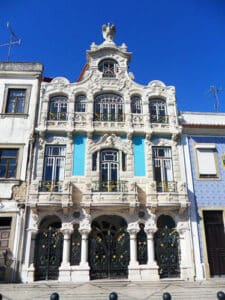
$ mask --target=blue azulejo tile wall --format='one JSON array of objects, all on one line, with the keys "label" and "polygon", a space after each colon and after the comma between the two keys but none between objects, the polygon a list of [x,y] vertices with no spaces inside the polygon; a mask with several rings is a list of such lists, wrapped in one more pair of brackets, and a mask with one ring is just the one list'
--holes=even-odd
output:
[{"label": "blue azulejo tile wall", "polygon": [[[223,167],[222,158],[225,153],[225,137],[203,137],[191,136],[189,139],[189,143],[190,151],[192,172],[193,178],[195,198],[198,206],[225,206],[225,168]],[[193,145],[197,143],[210,143],[215,144],[217,152],[218,157],[219,175],[219,179],[212,180],[214,179],[209,179],[199,180],[196,173],[195,149]]]}]

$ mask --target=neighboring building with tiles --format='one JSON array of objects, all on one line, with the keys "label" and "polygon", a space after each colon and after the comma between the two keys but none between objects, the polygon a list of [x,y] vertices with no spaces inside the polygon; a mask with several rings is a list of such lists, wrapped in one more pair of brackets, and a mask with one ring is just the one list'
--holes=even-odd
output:
[{"label": "neighboring building with tiles", "polygon": [[224,230],[225,218],[225,114],[217,113],[182,112],[180,116],[183,127],[183,144],[184,150],[189,196],[191,203],[191,208],[192,230],[194,245],[194,251],[197,273],[199,277],[205,276],[207,278],[214,276],[220,276],[225,275],[225,234]]},{"label": "neighboring building with tiles", "polygon": [[22,272],[22,280],[29,283],[35,280],[86,281],[91,279],[114,278],[127,278],[131,280],[157,280],[161,278],[179,278],[191,281],[195,276],[190,232],[189,205],[180,137],[181,129],[178,123],[176,104],[175,88],[156,80],[145,86],[134,82],[133,75],[128,72],[128,67],[131,56],[125,44],[118,46],[113,41],[115,26],[103,26],[104,42],[100,45],[92,44],[87,54],[87,62],[77,82],[69,82],[66,78],[58,77],[42,83],[38,119],[36,130],[37,135],[34,157],[33,172],[27,205],[28,215]]},{"label": "neighboring building with tiles", "polygon": [[17,276],[21,259],[21,250],[25,218],[25,204],[27,200],[27,184],[29,179],[31,166],[33,141],[33,137],[37,100],[39,97],[40,84],[43,66],[38,63],[24,63],[0,62],[0,158],[0,281],[14,281],[18,279]]}]

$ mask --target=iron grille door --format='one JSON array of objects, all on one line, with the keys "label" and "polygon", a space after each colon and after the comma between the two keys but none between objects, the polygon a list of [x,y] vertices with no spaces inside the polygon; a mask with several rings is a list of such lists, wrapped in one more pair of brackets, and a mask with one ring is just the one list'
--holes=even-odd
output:
[{"label": "iron grille door", "polygon": [[128,267],[130,256],[130,248],[129,235],[126,230],[125,226],[117,226],[106,221],[104,221],[97,223],[96,221],[92,232],[89,237],[89,253],[90,275],[91,279],[116,278],[126,278],[128,275]]},{"label": "iron grille door", "polygon": [[155,235],[155,248],[156,258],[159,268],[159,272],[160,278],[167,278],[176,277],[180,275],[179,259],[179,249],[178,244],[179,236],[176,230],[176,229],[165,226],[157,231]]},{"label": "iron grille door", "polygon": [[57,280],[59,273],[59,266],[61,265],[62,257],[63,236],[61,232],[57,229],[49,227],[50,228],[42,230],[37,234],[36,241],[35,266],[35,280]]}]

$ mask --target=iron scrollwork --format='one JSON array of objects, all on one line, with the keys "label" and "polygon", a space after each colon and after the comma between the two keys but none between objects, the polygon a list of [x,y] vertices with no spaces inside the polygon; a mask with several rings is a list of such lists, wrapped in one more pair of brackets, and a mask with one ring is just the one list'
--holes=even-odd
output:
[{"label": "iron scrollwork", "polygon": [[59,266],[61,265],[62,257],[63,236],[59,229],[50,227],[48,229],[40,230],[36,238],[36,242],[35,265],[35,280],[57,280],[59,273]]},{"label": "iron scrollwork", "polygon": [[81,235],[78,230],[78,228],[75,228],[73,234],[71,236],[71,252],[70,250],[71,255],[70,259],[71,265],[78,265],[80,264],[81,256]]},{"label": "iron scrollwork", "polygon": [[137,234],[137,259],[140,265],[141,264],[147,264],[148,259],[147,250],[147,236],[144,230],[144,224],[140,224],[140,230]]},{"label": "iron scrollwork", "polygon": [[166,226],[164,227],[159,229],[156,234],[155,237],[155,248],[156,258],[159,268],[159,272],[160,278],[174,277],[178,277],[180,275],[179,256],[179,235],[175,228],[169,228]]}]

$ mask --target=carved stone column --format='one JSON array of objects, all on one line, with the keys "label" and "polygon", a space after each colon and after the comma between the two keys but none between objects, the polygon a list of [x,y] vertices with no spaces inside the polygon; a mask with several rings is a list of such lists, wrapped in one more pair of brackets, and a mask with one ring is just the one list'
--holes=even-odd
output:
[{"label": "carved stone column", "polygon": [[38,229],[36,228],[28,228],[27,231],[27,235],[25,251],[25,257],[24,264],[22,270],[22,281],[25,282],[33,282],[34,280],[34,272],[35,270],[33,262],[34,258],[35,245],[36,235],[38,231]]},{"label": "carved stone column", "polygon": [[82,228],[79,230],[81,234],[81,260],[80,265],[81,265],[85,266],[84,265],[88,266],[88,238],[89,230]]},{"label": "carved stone column", "polygon": [[157,229],[155,228],[146,228],[147,237],[148,259],[148,265],[151,266],[155,266],[157,265],[155,260],[155,256],[154,241],[154,233],[155,233]]},{"label": "carved stone column", "polygon": [[128,231],[130,235],[130,262],[128,268],[129,272],[128,275],[128,279],[130,280],[134,280],[138,281],[141,279],[139,270],[140,268],[139,264],[137,260],[137,238],[136,240],[138,229],[138,224],[130,224],[130,226],[128,226]]},{"label": "carved stone column", "polygon": [[71,235],[73,231],[73,227],[72,224],[63,224],[62,227],[61,231],[63,234],[63,254],[62,261],[61,265],[59,269],[59,281],[69,281],[71,280],[70,261],[70,247]]}]

